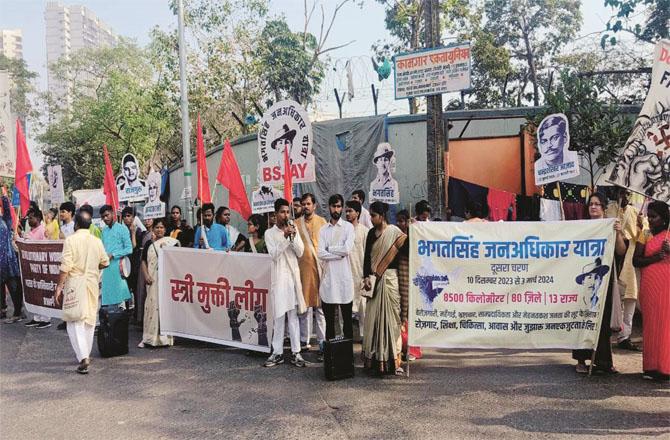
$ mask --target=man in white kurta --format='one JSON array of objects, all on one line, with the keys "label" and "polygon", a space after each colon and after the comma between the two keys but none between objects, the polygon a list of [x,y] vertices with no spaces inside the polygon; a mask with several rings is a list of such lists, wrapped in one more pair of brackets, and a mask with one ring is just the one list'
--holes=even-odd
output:
[{"label": "man in white kurta", "polygon": [[362,295],[363,285],[363,268],[365,245],[369,229],[358,221],[362,207],[359,202],[352,200],[345,203],[345,213],[346,219],[354,228],[354,245],[352,250],[349,255],[349,260],[351,268],[353,281],[353,295],[352,314],[358,318],[360,336],[363,337],[364,330],[365,312],[366,298]]},{"label": "man in white kurta", "polygon": [[272,259],[272,279],[271,292],[274,315],[274,331],[272,339],[272,354],[265,363],[266,368],[284,363],[283,350],[283,341],[285,329],[285,320],[288,319],[288,326],[292,355],[290,361],[293,365],[304,367],[305,363],[300,353],[300,329],[298,315],[306,310],[301,284],[298,259],[304,253],[304,246],[299,234],[296,234],[296,229],[288,224],[289,214],[289,205],[287,200],[281,198],[274,202],[277,222],[272,228],[266,231],[264,237],[268,252]]},{"label": "man in white kurta", "polygon": [[335,338],[335,321],[338,307],[339,307],[343,323],[343,334],[345,338],[353,339],[352,320],[353,280],[349,257],[354,245],[354,227],[342,218],[342,214],[344,202],[343,198],[339,193],[330,197],[329,201],[330,221],[320,231],[317,255],[319,259],[323,264],[323,274],[319,290],[326,323],[326,340]]},{"label": "man in white kurta", "polygon": [[82,320],[67,322],[67,332],[79,364],[77,372],[83,374],[88,373],[98,307],[99,289],[99,283],[102,268],[109,266],[110,261],[101,240],[89,233],[91,219],[88,213],[81,212],[76,215],[75,222],[75,233],[64,240],[59,280],[56,290],[56,302],[60,304],[65,282],[68,277],[84,277],[87,295],[86,309]]}]

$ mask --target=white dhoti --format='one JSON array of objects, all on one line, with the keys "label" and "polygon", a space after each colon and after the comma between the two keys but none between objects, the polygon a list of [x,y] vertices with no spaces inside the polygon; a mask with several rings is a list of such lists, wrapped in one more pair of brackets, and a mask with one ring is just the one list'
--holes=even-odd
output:
[{"label": "white dhoti", "polygon": [[300,327],[300,339],[303,343],[308,344],[310,343],[313,327],[313,320],[316,319],[316,331],[317,341],[320,343],[325,340],[325,326],[326,328],[325,317],[321,307],[309,307],[307,311],[301,315],[299,315]]},{"label": "white dhoti", "polygon": [[67,332],[72,346],[75,352],[78,361],[80,362],[84,359],[89,358],[92,350],[94,336],[95,326],[87,324],[83,321],[72,321],[67,323]]},{"label": "white dhoti", "polygon": [[279,355],[283,354],[283,342],[285,331],[285,317],[288,319],[288,331],[290,339],[292,353],[300,353],[300,328],[298,316],[295,309],[291,309],[284,314],[274,319],[274,323],[272,343],[272,355]]}]

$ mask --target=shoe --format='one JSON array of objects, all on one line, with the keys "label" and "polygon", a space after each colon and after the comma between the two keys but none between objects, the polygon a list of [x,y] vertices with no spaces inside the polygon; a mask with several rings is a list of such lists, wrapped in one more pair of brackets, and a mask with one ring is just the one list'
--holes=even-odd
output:
[{"label": "shoe", "polygon": [[57,330],[66,330],[67,323],[64,321],[57,325]]},{"label": "shoe", "polygon": [[302,353],[310,351],[311,347],[310,344],[301,342],[301,346],[300,351]]},{"label": "shoe", "polygon": [[24,324],[27,327],[37,327],[41,322],[42,321],[37,321],[33,319],[33,320],[30,321]]},{"label": "shoe", "polygon": [[76,371],[77,373],[82,374],[88,374],[89,371],[88,366],[86,366],[81,364],[77,367]]},{"label": "shoe", "polygon": [[293,353],[291,357],[290,362],[291,364],[296,366],[297,367],[305,367],[306,365],[305,361],[302,357],[300,353]]},{"label": "shoe", "polygon": [[45,321],[47,322],[41,322],[36,325],[35,328],[40,329],[48,328],[52,326],[52,323],[49,321]]},{"label": "shoe", "polygon": [[639,347],[630,341],[630,338],[625,338],[627,339],[622,340],[617,343],[617,347],[621,349],[632,351],[639,352],[641,351]]},{"label": "shoe", "polygon": [[283,355],[277,354],[273,354],[268,358],[264,364],[264,367],[273,367],[284,363],[284,359]]},{"label": "shoe", "polygon": [[592,374],[597,375],[614,375],[619,374],[619,371],[614,367],[601,367],[597,365],[592,368]]},{"label": "shoe", "polygon": [[645,380],[655,380],[656,378],[657,373],[652,371],[645,371],[642,375],[642,379]]},{"label": "shoe", "polygon": [[576,366],[576,373],[581,374],[587,374],[589,371],[589,369],[587,365],[582,363],[578,363]]},{"label": "shoe", "polygon": [[11,324],[22,321],[24,319],[20,316],[13,316],[9,318],[7,318],[4,322],[7,324]]}]

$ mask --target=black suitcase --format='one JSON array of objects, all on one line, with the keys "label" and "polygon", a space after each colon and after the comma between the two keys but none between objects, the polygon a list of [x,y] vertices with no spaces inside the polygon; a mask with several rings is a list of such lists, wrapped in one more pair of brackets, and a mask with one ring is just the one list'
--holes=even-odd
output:
[{"label": "black suitcase", "polygon": [[345,339],[341,337],[325,341],[324,348],[324,367],[326,380],[337,380],[354,377],[354,364],[353,343],[352,339]]},{"label": "black suitcase", "polygon": [[100,356],[104,358],[124,355],[128,353],[128,343],[129,317],[127,311],[116,306],[103,306],[99,312],[99,327],[97,335],[97,343]]}]

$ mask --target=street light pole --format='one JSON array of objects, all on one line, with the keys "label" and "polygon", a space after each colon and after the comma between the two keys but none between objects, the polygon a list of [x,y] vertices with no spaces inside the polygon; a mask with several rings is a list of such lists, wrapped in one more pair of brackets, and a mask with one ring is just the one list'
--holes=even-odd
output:
[{"label": "street light pole", "polygon": [[191,225],[194,225],[191,178],[192,175],[191,168],[190,127],[188,105],[186,67],[186,52],[184,32],[184,19],[183,0],[178,0],[178,17],[179,51],[180,83],[181,98],[180,101],[182,133],[183,161],[184,191],[184,197],[186,205],[187,217]]}]

